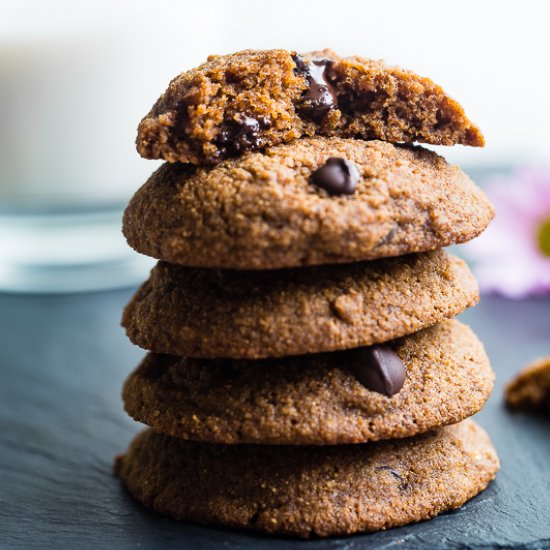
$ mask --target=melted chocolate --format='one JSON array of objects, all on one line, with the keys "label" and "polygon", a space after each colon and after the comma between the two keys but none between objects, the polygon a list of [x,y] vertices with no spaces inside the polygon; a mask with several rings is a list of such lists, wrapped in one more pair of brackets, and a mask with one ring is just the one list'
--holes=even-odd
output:
[{"label": "melted chocolate", "polygon": [[308,84],[308,88],[304,93],[302,103],[299,108],[300,112],[312,119],[318,119],[323,117],[330,111],[338,108],[336,92],[328,80],[326,74],[326,70],[333,62],[327,59],[317,59],[310,61],[306,61],[296,53],[292,58],[296,65],[295,72],[298,74],[302,74],[307,78]]},{"label": "melted chocolate", "polygon": [[243,114],[239,120],[232,120],[225,123],[215,142],[218,148],[220,156],[240,155],[249,150],[255,150],[263,146],[263,139],[261,135],[261,130],[269,126],[269,121],[264,118],[254,118]]}]

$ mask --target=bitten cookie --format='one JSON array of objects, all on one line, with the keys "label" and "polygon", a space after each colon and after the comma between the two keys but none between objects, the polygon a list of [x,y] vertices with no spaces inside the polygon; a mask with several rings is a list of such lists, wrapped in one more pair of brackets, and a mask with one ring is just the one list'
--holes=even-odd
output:
[{"label": "bitten cookie", "polygon": [[[163,433],[180,438],[216,443],[305,444],[319,445],[357,443],[410,436],[469,417],[480,410],[492,391],[494,375],[482,344],[468,327],[454,319],[374,349],[391,350],[403,364],[404,382],[397,371],[380,371],[384,364],[373,364],[364,348],[327,354],[252,361],[190,359],[150,353],[125,382],[123,393],[125,408],[129,415]],[[374,386],[368,375],[377,376]]]},{"label": "bitten cookie", "polygon": [[313,135],[382,140],[392,142],[421,142],[446,145],[459,144],[482,146],[484,141],[480,131],[467,118],[461,106],[430,80],[408,71],[356,56],[343,58],[329,50],[300,55],[282,50],[258,51],[247,50],[231,55],[209,57],[206,63],[175,78],[138,127],[137,148],[142,157],[197,164],[214,164],[227,157]]},{"label": "bitten cookie", "polygon": [[478,301],[477,283],[463,260],[442,251],[356,264],[314,267],[291,270],[248,272],[198,269],[159,263],[126,307],[121,321],[131,341],[147,350],[181,356],[251,358],[288,356],[365,346],[393,339],[455,316]]},{"label": "bitten cookie", "polygon": [[499,468],[497,455],[486,433],[472,421],[467,421],[410,439],[363,445],[322,447],[226,446],[181,441],[147,430],[138,435],[125,455],[116,458],[115,471],[131,494],[147,507],[180,520],[302,537],[344,535],[365,531],[374,531],[431,518],[446,510],[459,507],[488,486]]},{"label": "bitten cookie", "polygon": [[124,214],[123,231],[130,245],[139,252],[168,262],[198,267],[237,269],[270,269],[360,261],[431,250],[472,239],[484,230],[493,216],[493,210],[486,196],[465,174],[436,154],[418,147],[397,146],[381,141],[344,140],[337,138],[307,138],[227,161],[213,168],[196,168],[189,165],[167,163],[160,167],[134,196]]},{"label": "bitten cookie", "polygon": [[513,381],[509,383],[506,389],[506,402],[510,407],[518,409],[529,410],[543,409],[550,410],[550,357],[545,357],[537,360],[519,373]]}]

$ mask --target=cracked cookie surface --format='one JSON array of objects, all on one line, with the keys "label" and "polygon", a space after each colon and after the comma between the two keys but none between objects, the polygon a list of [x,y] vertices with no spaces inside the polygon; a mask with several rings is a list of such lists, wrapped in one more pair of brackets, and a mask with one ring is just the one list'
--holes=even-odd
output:
[{"label": "cracked cookie surface", "polygon": [[395,352],[406,368],[405,385],[392,397],[367,389],[356,375],[355,370],[363,360],[362,348],[342,352],[252,361],[195,359],[149,354],[125,382],[123,393],[125,408],[129,415],[163,433],[179,438],[218,443],[322,445],[345,444],[407,437],[462,420],[480,411],[492,390],[494,375],[483,347],[470,328],[453,319],[388,343],[385,347]]},{"label": "cracked cookie surface", "polygon": [[208,525],[224,526],[304,538],[343,535],[364,531],[375,531],[431,518],[444,511],[458,507],[487,487],[499,468],[498,456],[486,433],[470,419],[411,439],[361,445],[320,447],[232,446],[185,442],[146,430],[137,436],[126,453],[115,460],[115,471],[131,494],[145,506],[179,520],[189,520]]},{"label": "cracked cookie surface", "polygon": [[433,82],[412,72],[356,56],[344,58],[329,50],[300,55],[283,50],[254,51],[248,50],[229,55],[209,57],[206,63],[176,77],[141,122],[138,129],[137,148],[142,157],[197,164],[214,164],[228,157],[313,135],[382,140],[397,143],[420,142],[443,145],[459,144],[482,146],[484,141],[480,131],[466,116],[462,107]]},{"label": "cracked cookie surface", "polygon": [[[167,163],[160,167],[134,196],[124,214],[123,231],[129,244],[138,252],[172,263],[199,267],[237,269],[269,269],[361,261],[432,250],[472,239],[485,229],[493,216],[493,210],[486,196],[465,174],[436,154],[420,147],[397,146],[381,141],[346,140],[337,138],[304,138],[291,143],[226,161],[213,168],[196,168],[189,165]],[[342,158],[354,164],[361,175],[352,194],[335,196],[314,184],[311,177],[330,158]]]},{"label": "cracked cookie surface", "polygon": [[181,356],[250,358],[275,357],[338,350],[384,342],[451,318],[477,303],[479,297],[477,283],[463,260],[440,250],[433,252],[362,263],[272,271],[236,271],[199,269],[160,263],[152,270],[150,278],[140,287],[125,309],[122,322],[130,341],[148,350]]}]

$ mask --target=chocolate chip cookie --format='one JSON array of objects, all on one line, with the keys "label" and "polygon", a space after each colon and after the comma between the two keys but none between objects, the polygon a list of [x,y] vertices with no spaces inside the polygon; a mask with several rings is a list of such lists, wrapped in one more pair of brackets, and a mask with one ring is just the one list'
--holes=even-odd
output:
[{"label": "chocolate chip cookie", "polygon": [[455,316],[479,301],[477,283],[463,260],[442,251],[361,263],[272,271],[233,271],[190,268],[160,262],[126,307],[121,321],[131,341],[144,348],[160,353],[197,357],[261,358],[314,353],[369,345],[393,339]]},{"label": "chocolate chip cookie", "polygon": [[[123,393],[126,411],[136,420],[146,423],[158,431],[175,437],[216,443],[307,444],[317,445],[354,443],[412,436],[443,425],[457,422],[478,412],[492,391],[494,375],[482,345],[467,326],[453,320],[402,338],[385,345],[325,354],[251,361],[195,359],[149,354],[125,382]],[[392,357],[392,352],[403,367],[403,374],[391,363]],[[368,356],[371,351],[384,354],[382,358]]]},{"label": "chocolate chip cookie", "polygon": [[[346,140],[338,138],[304,138],[291,143],[225,161],[213,168],[198,168],[180,163],[163,165],[134,196],[125,212],[123,230],[129,244],[139,252],[172,263],[201,267],[234,269],[271,269],[359,261],[432,250],[471,239],[483,231],[493,217],[493,210],[486,196],[465,174],[436,154],[418,147],[397,146],[381,141]],[[329,163],[334,158],[330,173],[319,176],[318,171]],[[331,186],[326,188],[327,178]]]},{"label": "chocolate chip cookie", "polygon": [[516,378],[507,385],[506,392],[506,404],[512,408],[526,410],[550,410],[550,357],[545,357],[537,360],[520,372]]},{"label": "chocolate chip cookie", "polygon": [[317,536],[346,535],[363,531],[375,531],[431,518],[444,511],[458,507],[487,487],[499,468],[498,458],[486,433],[472,421],[467,421],[409,439],[362,445],[311,447],[216,445],[182,441],[148,430],[138,435],[125,455],[116,458],[115,470],[131,494],[145,506],[179,520],[190,520],[209,525],[224,526],[304,538]]},{"label": "chocolate chip cookie", "polygon": [[137,150],[145,158],[197,164],[215,164],[228,157],[313,135],[382,140],[392,142],[421,142],[443,145],[461,144],[479,146],[484,144],[483,136],[466,116],[461,106],[430,80],[406,70],[356,56],[342,58],[328,49],[301,55],[283,50],[256,51],[248,50],[230,55],[209,57],[206,63],[175,78],[138,127]]}]

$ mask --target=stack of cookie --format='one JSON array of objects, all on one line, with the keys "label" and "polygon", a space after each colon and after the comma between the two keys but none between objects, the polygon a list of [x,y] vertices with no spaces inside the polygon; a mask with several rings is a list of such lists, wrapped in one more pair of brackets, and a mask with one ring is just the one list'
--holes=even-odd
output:
[{"label": "stack of cookie", "polygon": [[477,237],[494,215],[488,200],[466,175],[439,156],[412,143],[483,145],[483,137],[457,104],[435,84],[410,72],[358,57],[342,58],[330,51],[301,55],[274,49],[211,58],[202,66],[177,77],[139,125],[138,148],[143,157],[167,159],[133,198],[124,215],[124,235],[135,250],[161,260],[127,306],[122,319],[130,340],[150,352],[126,381],[123,392],[126,412],[151,428],[137,436],[125,455],[117,458],[115,469],[130,492],[144,505],[178,519],[305,537],[372,531],[422,520],[462,504],[489,485],[498,468],[498,458],[485,432],[467,418],[482,408],[493,386],[493,373],[481,343],[467,326],[452,318],[478,301],[477,284],[464,263],[441,248]]}]

